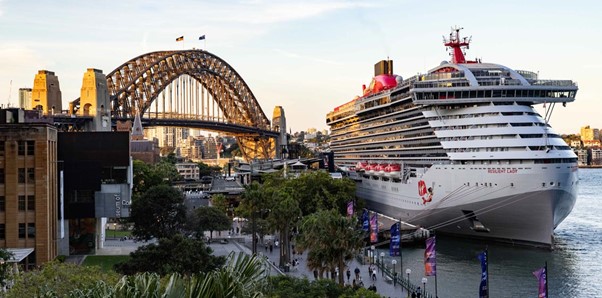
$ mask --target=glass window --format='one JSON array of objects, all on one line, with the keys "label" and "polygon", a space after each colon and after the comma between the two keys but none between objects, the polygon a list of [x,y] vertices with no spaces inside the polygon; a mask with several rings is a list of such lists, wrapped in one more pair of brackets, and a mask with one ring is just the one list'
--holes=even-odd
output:
[{"label": "glass window", "polygon": [[18,155],[25,155],[25,141],[19,141],[17,142],[18,144]]},{"label": "glass window", "polygon": [[19,168],[18,171],[18,183],[25,183],[25,168]]},{"label": "glass window", "polygon": [[5,210],[5,202],[6,204],[5,198],[4,196],[0,196],[0,212],[6,211]]},{"label": "glass window", "polygon": [[33,168],[28,168],[27,171],[27,183],[34,183],[35,179],[35,169]]},{"label": "glass window", "polygon": [[26,227],[25,223],[19,223],[18,230],[18,236],[20,239],[24,239],[26,234]]},{"label": "glass window", "polygon": [[27,154],[28,156],[32,156],[34,155],[35,147],[35,141],[27,141]]},{"label": "glass window", "polygon": [[29,196],[27,196],[27,210],[35,210],[35,196],[31,195]]},{"label": "glass window", "polygon": [[18,210],[20,211],[24,211],[26,209],[26,205],[25,196],[18,196]]},{"label": "glass window", "polygon": [[0,224],[0,240],[4,240],[6,235],[4,234],[6,234],[5,229],[5,224]]},{"label": "glass window", "polygon": [[27,228],[27,237],[30,238],[35,238],[35,234],[36,230],[35,227],[35,223],[28,223]]}]

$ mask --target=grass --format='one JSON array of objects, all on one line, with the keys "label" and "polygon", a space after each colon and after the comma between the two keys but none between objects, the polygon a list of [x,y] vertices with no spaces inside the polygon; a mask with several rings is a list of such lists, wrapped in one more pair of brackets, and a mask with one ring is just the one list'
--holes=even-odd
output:
[{"label": "grass", "polygon": [[102,270],[107,271],[113,271],[113,265],[117,263],[123,262],[129,259],[131,256],[87,256],[82,264],[82,265],[87,266],[99,266]]},{"label": "grass", "polygon": [[121,230],[105,229],[105,232],[106,238],[110,239],[113,238],[120,238],[124,236],[131,236],[131,231],[127,230]]}]

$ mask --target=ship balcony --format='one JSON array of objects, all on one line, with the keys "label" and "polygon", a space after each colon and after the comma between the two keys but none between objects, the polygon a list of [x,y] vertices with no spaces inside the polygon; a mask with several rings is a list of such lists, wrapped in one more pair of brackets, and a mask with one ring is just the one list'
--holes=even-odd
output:
[{"label": "ship balcony", "polygon": [[[577,86],[543,85],[536,85],[534,86],[521,86],[522,88],[515,86],[489,86],[486,88],[421,88],[413,89],[413,101],[418,104],[429,105],[443,105],[464,103],[468,104],[472,103],[487,102],[515,102],[536,103],[570,102],[574,101],[577,90]],[[553,83],[549,80],[548,84],[559,84],[560,80]]]}]

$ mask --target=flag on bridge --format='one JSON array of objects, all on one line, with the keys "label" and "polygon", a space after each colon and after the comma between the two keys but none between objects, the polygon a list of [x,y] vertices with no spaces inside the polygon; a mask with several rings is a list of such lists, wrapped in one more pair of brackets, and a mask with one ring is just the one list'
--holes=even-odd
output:
[{"label": "flag on bridge", "polygon": [[201,35],[199,38],[199,40],[204,40],[205,39],[205,35]]},{"label": "flag on bridge", "polygon": [[479,288],[479,297],[482,298],[487,298],[489,297],[488,292],[489,294],[488,287],[488,253],[487,248],[486,250],[479,254],[478,257],[481,262],[482,272],[481,280]]},{"label": "flag on bridge", "polygon": [[548,290],[547,283],[547,261],[545,265],[545,266],[533,272],[533,275],[538,279],[539,285],[538,298],[548,298],[548,293],[547,295]]},{"label": "flag on bridge", "polygon": [[176,42],[184,41],[184,36],[179,36],[181,37],[176,38]]},{"label": "flag on bridge", "polygon": [[427,238],[426,241],[426,246],[424,254],[425,276],[436,276],[436,239],[434,235],[433,237]]}]

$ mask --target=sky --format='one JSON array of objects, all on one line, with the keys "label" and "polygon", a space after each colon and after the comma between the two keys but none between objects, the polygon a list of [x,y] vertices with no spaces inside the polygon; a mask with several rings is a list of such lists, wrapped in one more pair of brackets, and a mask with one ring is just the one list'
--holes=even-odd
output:
[{"label": "sky", "polygon": [[[0,0],[0,104],[18,106],[18,88],[32,88],[34,75],[41,69],[53,70],[59,78],[64,108],[79,96],[83,75],[87,68],[101,69],[106,74],[132,58],[151,51],[202,48],[223,59],[236,70],[253,92],[264,112],[270,119],[275,105],[283,106],[287,120],[287,126],[294,132],[311,128],[326,129],[325,117],[329,111],[361,94],[361,87],[372,79],[375,63],[388,57],[394,61],[394,72],[404,78],[425,72],[450,59],[442,43],[442,35],[449,35],[451,26],[464,27],[463,34],[472,37],[467,59],[479,58],[484,62],[497,63],[511,68],[538,72],[540,79],[569,79],[577,82],[579,87],[575,102],[555,109],[550,124],[558,133],[578,133],[581,126],[602,127],[600,85],[602,66],[602,1],[489,1],[317,0],[172,1],[138,0],[102,1],[61,0]],[[184,42],[175,43],[178,36],[184,36]],[[197,40],[200,35],[206,35],[206,41]]]}]

